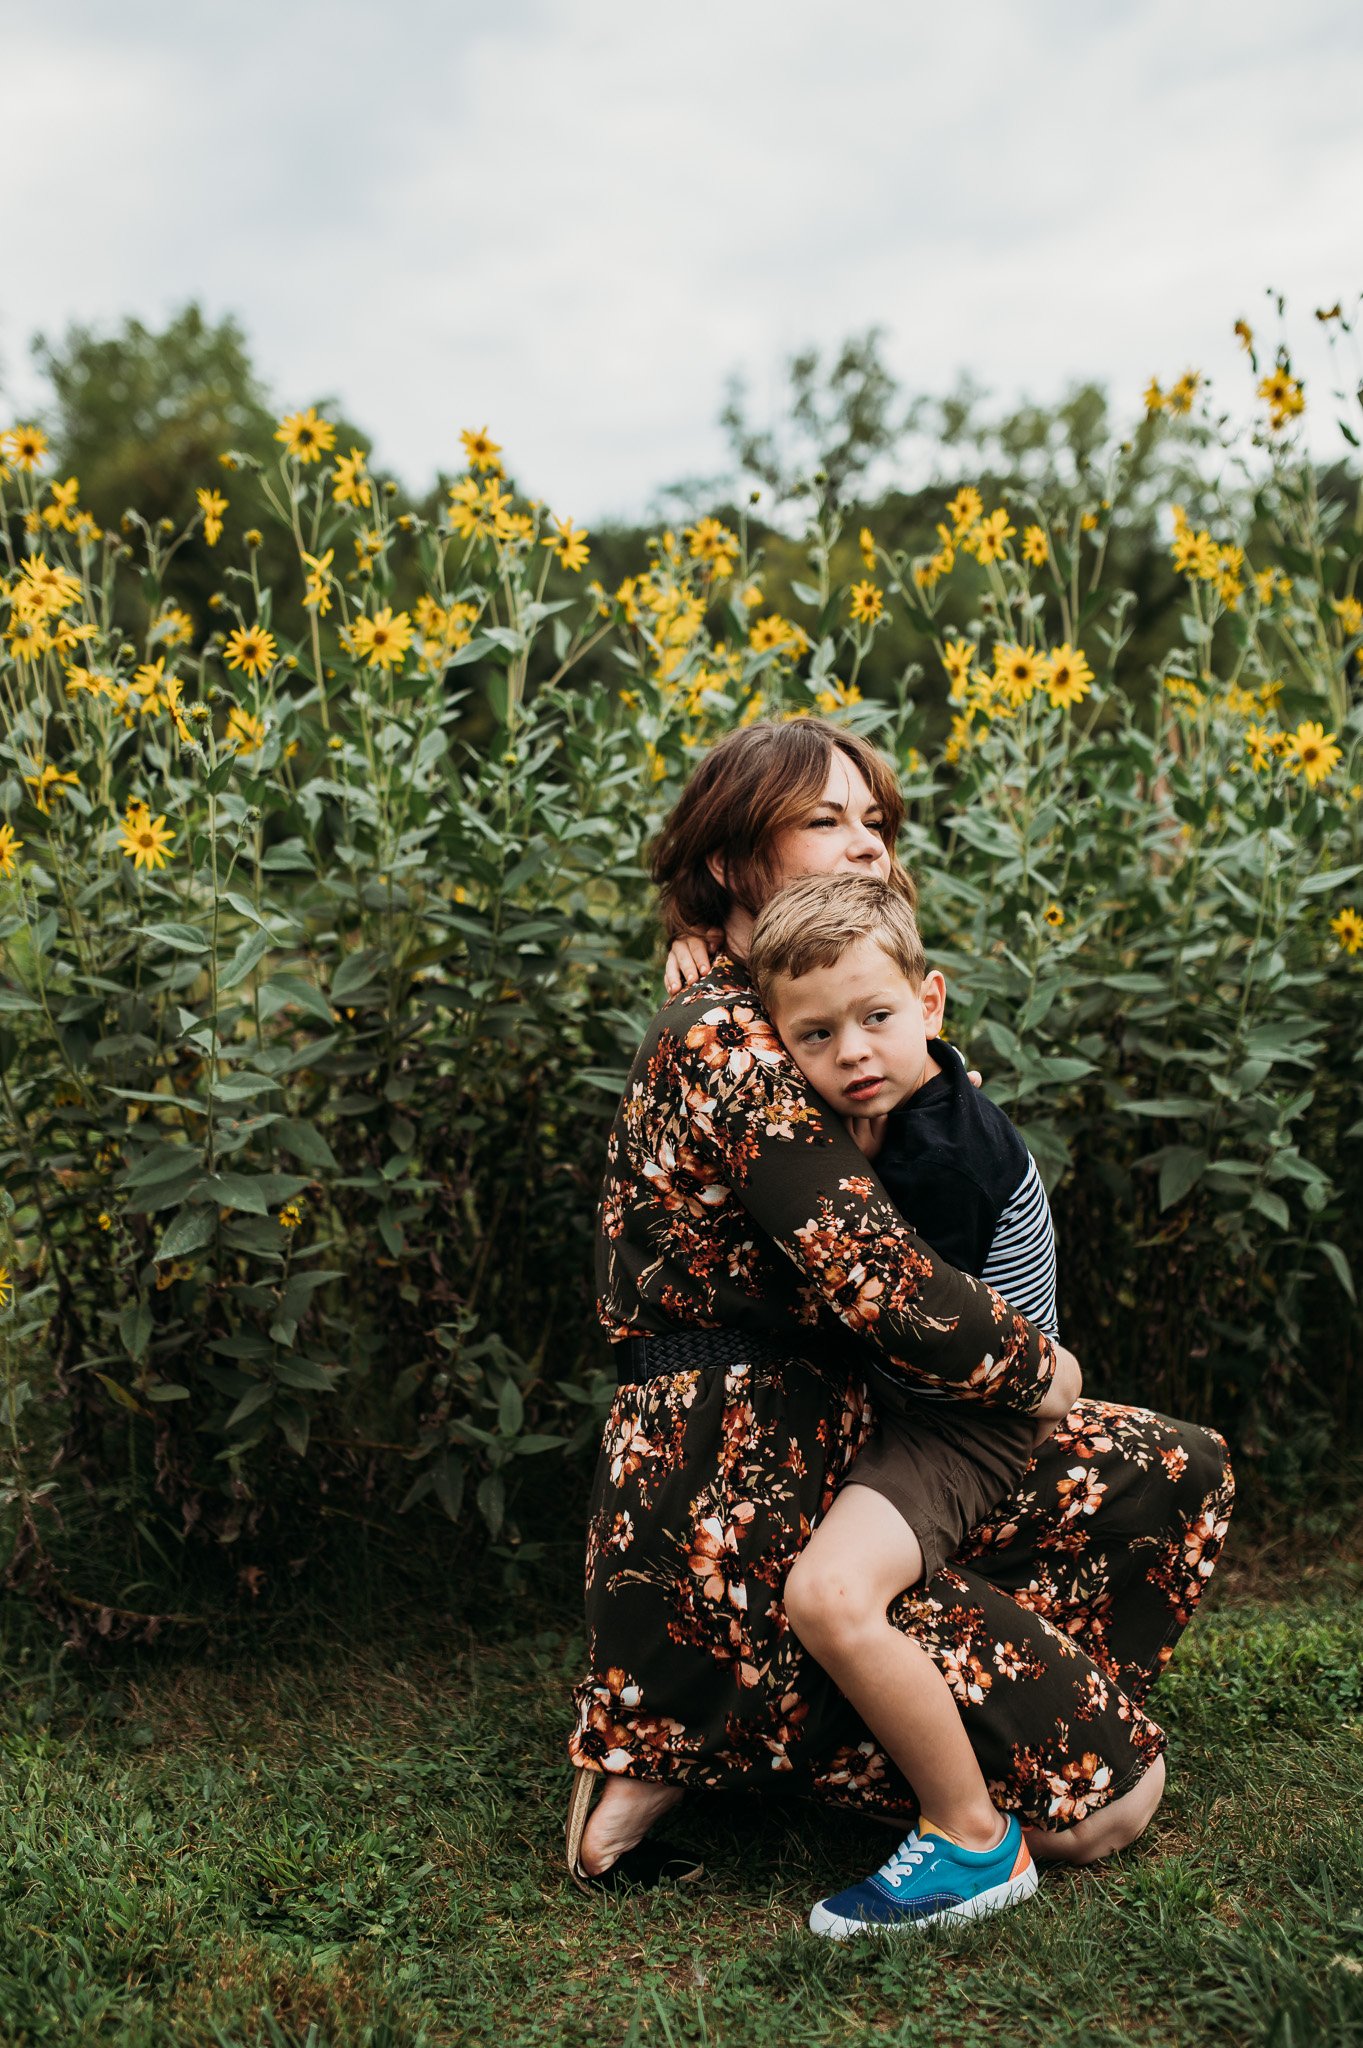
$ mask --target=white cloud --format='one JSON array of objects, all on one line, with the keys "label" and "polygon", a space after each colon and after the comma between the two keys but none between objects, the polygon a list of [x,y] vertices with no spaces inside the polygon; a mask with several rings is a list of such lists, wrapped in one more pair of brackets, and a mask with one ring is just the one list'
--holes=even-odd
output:
[{"label": "white cloud", "polygon": [[1317,344],[1310,310],[1361,285],[1363,29],[1353,5],[1302,0],[1286,24],[1278,5],[1141,0],[1108,9],[1072,0],[972,0],[948,10],[911,0],[867,0],[852,14],[797,0],[646,10],[606,0],[554,11],[534,0],[490,10],[418,0],[384,18],[350,0],[240,3],[212,17],[160,2],[109,10],[76,0],[58,34],[28,24],[21,38],[26,97],[7,94],[7,160],[35,167],[26,213],[33,235],[0,334],[14,400],[39,396],[21,350],[32,328],[163,316],[188,298],[240,317],[281,404],[332,394],[375,435],[379,455],[416,484],[456,456],[458,427],[488,421],[528,484],[580,519],[637,509],[663,481],[724,465],[716,417],[726,374],[739,366],[773,399],[784,353],[877,323],[907,390],[944,390],[966,368],[1002,395],[1055,396],[1070,377],[1099,376],[1133,408],[1148,375],[1206,368],[1238,399],[1246,389],[1229,328],[1241,312],[1258,322],[1266,283],[1290,293],[1296,337]]}]

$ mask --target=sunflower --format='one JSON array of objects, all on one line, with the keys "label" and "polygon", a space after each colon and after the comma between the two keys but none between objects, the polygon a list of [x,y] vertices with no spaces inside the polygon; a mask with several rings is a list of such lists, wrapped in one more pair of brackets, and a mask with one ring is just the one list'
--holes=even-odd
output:
[{"label": "sunflower", "polygon": [[1246,727],[1244,738],[1251,768],[1256,774],[1270,769],[1273,756],[1272,737],[1266,728],[1257,723],[1252,723]]},{"label": "sunflower", "polygon": [[58,771],[51,763],[40,765],[38,774],[34,776],[25,775],[23,779],[33,791],[33,801],[37,810],[44,815],[51,815],[48,797],[53,794],[62,795],[66,785],[79,787],[79,777],[75,773]]},{"label": "sunflower", "polygon": [[277,647],[273,634],[257,624],[254,628],[236,628],[228,637],[223,655],[228,669],[243,670],[254,678],[259,678],[270,668],[276,659]]},{"label": "sunflower", "polygon": [[460,436],[470,468],[479,471],[501,472],[501,465],[498,459],[501,453],[501,445],[491,439],[487,427],[476,430],[463,430]]},{"label": "sunflower", "polygon": [[541,539],[541,545],[553,550],[562,567],[579,572],[588,561],[587,530],[574,528],[571,518],[555,518],[551,521],[557,532],[546,535]]},{"label": "sunflower", "polygon": [[980,519],[983,511],[983,500],[978,490],[972,486],[962,486],[948,503],[946,509],[954,525],[956,537],[960,537]]},{"label": "sunflower", "polygon": [[263,721],[239,705],[233,705],[229,711],[224,737],[224,747],[230,751],[244,754],[257,751],[265,743],[266,729]]},{"label": "sunflower", "polygon": [[876,564],[876,546],[873,532],[867,527],[862,527],[859,532],[858,543],[864,565],[868,572],[874,571]]},{"label": "sunflower", "polygon": [[1291,772],[1302,774],[1312,787],[1331,776],[1342,757],[1342,749],[1337,745],[1335,733],[1326,734],[1320,722],[1303,721],[1287,738],[1288,754],[1287,764]]},{"label": "sunflower", "polygon": [[16,836],[12,827],[7,822],[0,825],[0,878],[9,880],[17,870],[17,855],[25,842]]},{"label": "sunflower", "polygon": [[336,458],[332,491],[333,502],[368,508],[372,500],[372,485],[365,468],[366,460],[364,452],[353,445],[348,456]]},{"label": "sunflower", "polygon": [[1042,662],[1035,649],[1014,644],[996,643],[994,650],[994,680],[1006,703],[1013,709],[1017,709],[1031,698],[1042,675]]},{"label": "sunflower", "polygon": [[223,530],[223,515],[228,508],[228,500],[220,493],[210,488],[201,488],[196,490],[196,499],[204,517],[203,533],[206,545],[215,546],[220,538]]},{"label": "sunflower", "polygon": [[14,1299],[15,1291],[8,1266],[0,1264],[0,1310],[8,1310]]},{"label": "sunflower", "polygon": [[17,425],[3,437],[3,447],[10,460],[21,470],[30,471],[40,464],[46,455],[48,445],[46,435],[36,425]]},{"label": "sunflower", "polygon": [[1341,949],[1351,956],[1363,949],[1363,917],[1352,906],[1346,906],[1331,920],[1330,927]]},{"label": "sunflower", "polygon": [[1049,541],[1043,528],[1032,523],[1024,531],[1022,541],[1022,553],[1025,560],[1035,566],[1044,566],[1049,558]]},{"label": "sunflower", "polygon": [[1052,929],[1057,929],[1063,926],[1065,922],[1065,914],[1061,906],[1057,902],[1053,902],[1048,905],[1043,913],[1043,919]]},{"label": "sunflower", "polygon": [[792,627],[780,614],[769,614],[754,623],[749,632],[749,646],[758,653],[784,646],[792,637]]},{"label": "sunflower", "polygon": [[1082,701],[1089,693],[1094,677],[1082,649],[1074,649],[1065,642],[1049,654],[1041,665],[1041,675],[1051,707],[1070,707]]},{"label": "sunflower", "polygon": [[155,870],[167,864],[167,850],[176,836],[167,828],[164,814],[152,819],[147,808],[143,807],[135,811],[130,807],[123,823],[119,849],[134,862],[134,867]]},{"label": "sunflower", "polygon": [[873,625],[882,615],[884,607],[883,591],[869,579],[855,583],[850,592],[850,615],[854,621]]},{"label": "sunflower", "polygon": [[274,438],[284,445],[287,454],[305,464],[317,463],[323,453],[331,450],[335,443],[335,427],[318,416],[315,408],[309,407],[305,411],[284,417],[277,428]]},{"label": "sunflower", "polygon": [[1300,380],[1291,376],[1284,365],[1280,364],[1263,378],[1257,388],[1257,395],[1269,405],[1270,425],[1273,430],[1280,430],[1290,418],[1301,414],[1304,410],[1303,386]]},{"label": "sunflower", "polygon": [[1003,558],[1006,552],[1006,541],[1017,531],[1009,521],[1006,510],[1000,508],[983,518],[973,527],[963,543],[982,565]]},{"label": "sunflower", "polygon": [[355,620],[351,630],[351,644],[356,655],[366,661],[370,668],[379,667],[386,671],[400,665],[412,641],[414,629],[409,614],[404,611],[394,615],[390,607],[384,607],[371,618],[362,615]]},{"label": "sunflower", "polygon": [[950,700],[954,703],[962,701],[968,687],[971,669],[976,659],[978,650],[974,644],[961,637],[945,643],[942,653],[943,664],[950,680]]}]

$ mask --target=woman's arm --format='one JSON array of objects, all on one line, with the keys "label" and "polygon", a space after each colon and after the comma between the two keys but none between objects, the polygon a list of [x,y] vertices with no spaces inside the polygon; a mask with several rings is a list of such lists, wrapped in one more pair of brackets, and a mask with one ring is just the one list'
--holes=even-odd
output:
[{"label": "woman's arm", "polygon": [[982,1283],[943,1263],[903,1221],[840,1120],[806,1085],[775,1035],[756,997],[735,993],[678,1016],[658,1041],[654,1101],[684,1102],[687,1139],[776,1246],[801,1270],[811,1322],[824,1307],[915,1385],[961,1399],[1033,1412],[1043,1401],[1055,1369],[1055,1348],[1042,1332]]}]

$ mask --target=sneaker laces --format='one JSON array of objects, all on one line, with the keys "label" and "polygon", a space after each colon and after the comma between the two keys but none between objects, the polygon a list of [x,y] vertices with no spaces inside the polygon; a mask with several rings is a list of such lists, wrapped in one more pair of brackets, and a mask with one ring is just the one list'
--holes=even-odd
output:
[{"label": "sneaker laces", "polygon": [[900,1888],[905,1878],[915,1873],[919,1865],[931,1852],[933,1845],[930,1841],[924,1841],[912,1830],[882,1867],[878,1875],[896,1891]]}]

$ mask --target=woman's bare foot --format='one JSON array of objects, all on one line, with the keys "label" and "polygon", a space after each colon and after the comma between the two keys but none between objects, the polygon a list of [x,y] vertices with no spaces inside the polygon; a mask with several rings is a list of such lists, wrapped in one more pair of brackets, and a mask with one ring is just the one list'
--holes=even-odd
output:
[{"label": "woman's bare foot", "polygon": [[1068,1829],[1058,1831],[1029,1828],[1023,1830],[1029,1850],[1037,1861],[1063,1861],[1081,1865],[1096,1862],[1126,1847],[1142,1833],[1159,1806],[1165,1789],[1166,1775],[1164,1759],[1160,1755],[1131,1790]]},{"label": "woman's bare foot", "polygon": [[682,1787],[606,1773],[597,1803],[589,1817],[580,1852],[583,1868],[592,1876],[602,1875],[625,1852],[639,1844],[655,1820],[681,1800]]}]

